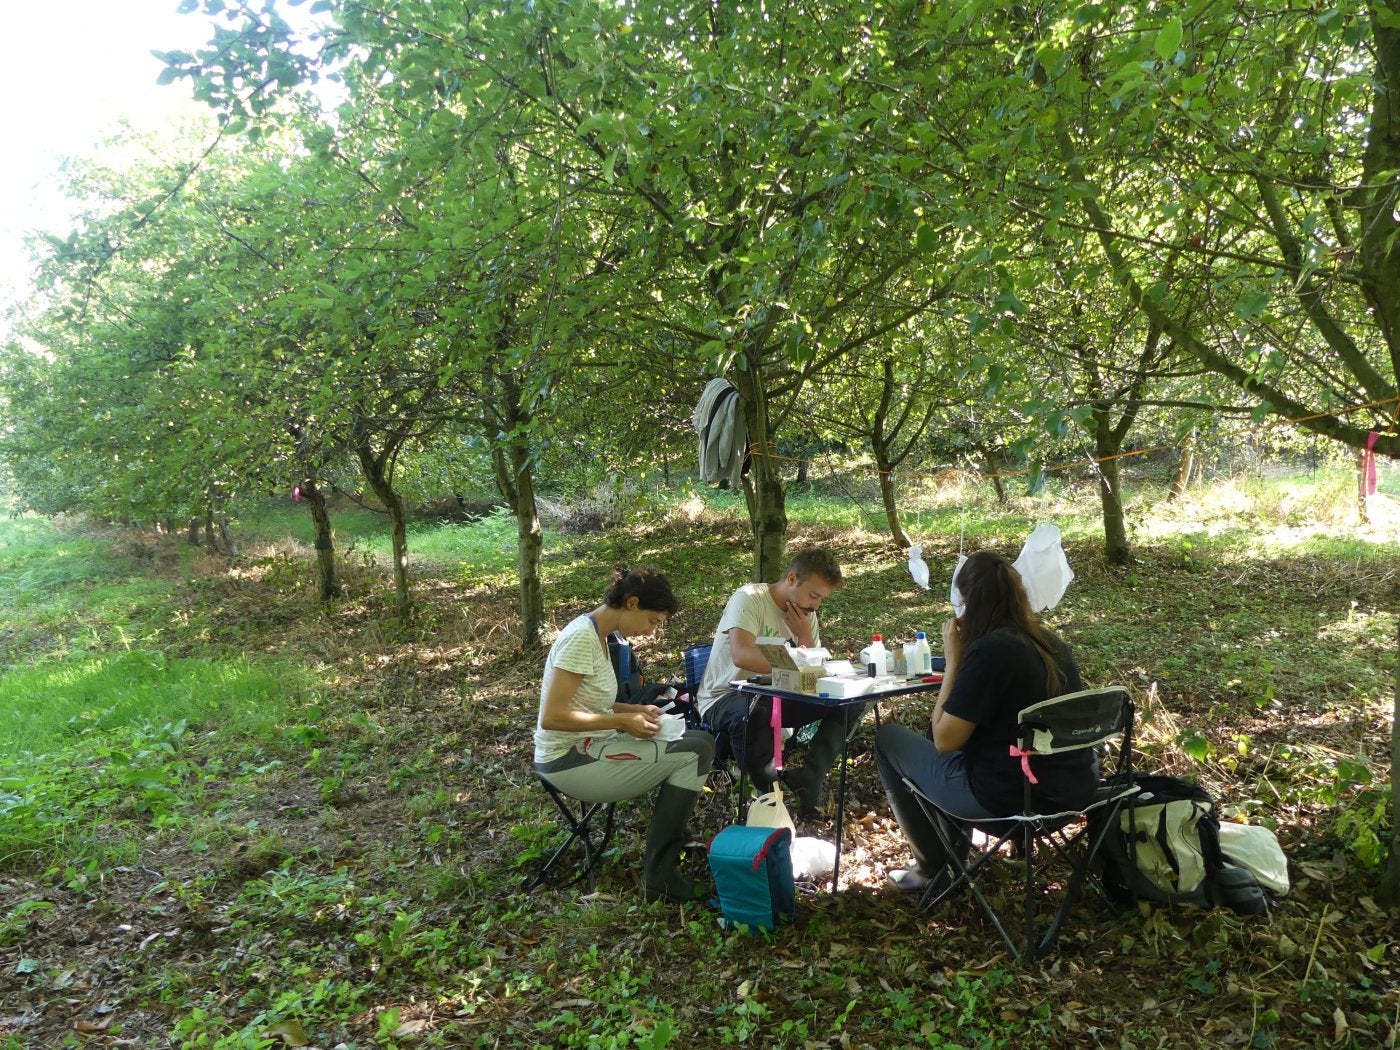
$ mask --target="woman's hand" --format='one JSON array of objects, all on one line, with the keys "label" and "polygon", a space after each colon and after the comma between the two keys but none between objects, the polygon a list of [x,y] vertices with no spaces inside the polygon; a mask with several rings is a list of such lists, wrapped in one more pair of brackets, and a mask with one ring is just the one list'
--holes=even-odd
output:
[{"label": "woman's hand", "polygon": [[942,628],[943,654],[947,663],[951,666],[959,662],[962,654],[963,646],[960,621],[955,618],[950,618],[943,623]]},{"label": "woman's hand", "polygon": [[660,712],[658,708],[648,705],[621,714],[622,720],[620,728],[629,735],[635,738],[647,740],[655,737],[660,729]]}]

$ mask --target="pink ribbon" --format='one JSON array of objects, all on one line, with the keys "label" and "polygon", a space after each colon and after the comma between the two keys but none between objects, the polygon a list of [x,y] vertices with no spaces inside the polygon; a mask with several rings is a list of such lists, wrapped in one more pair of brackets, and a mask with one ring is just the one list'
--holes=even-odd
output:
[{"label": "pink ribbon", "polygon": [[1009,750],[1010,757],[1019,757],[1021,761],[1021,767],[1023,774],[1030,783],[1037,786],[1039,782],[1032,770],[1029,761],[1030,756],[1036,753],[1032,750],[1023,750],[1014,744],[1011,744]]},{"label": "pink ribbon", "polygon": [[774,696],[771,701],[770,726],[772,730],[773,740],[774,766],[775,770],[781,772],[783,768],[782,743],[782,727],[781,698]]},{"label": "pink ribbon", "polygon": [[1363,495],[1374,495],[1377,490],[1377,471],[1374,448],[1380,436],[1379,432],[1373,430],[1369,434],[1363,456],[1362,475]]}]

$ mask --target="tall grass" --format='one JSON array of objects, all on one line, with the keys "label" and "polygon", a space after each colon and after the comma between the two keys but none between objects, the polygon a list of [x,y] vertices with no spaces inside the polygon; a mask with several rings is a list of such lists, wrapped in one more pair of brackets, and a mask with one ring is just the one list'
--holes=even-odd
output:
[{"label": "tall grass", "polygon": [[[507,508],[500,508],[483,519],[466,522],[413,521],[409,524],[408,547],[413,562],[455,566],[474,579],[516,569],[516,523]],[[314,541],[314,528],[306,508],[279,501],[257,505],[245,511],[235,524],[237,543],[252,552],[262,545],[281,547],[290,539],[309,548]],[[337,550],[348,557],[362,551],[385,565],[390,563],[392,548],[389,518],[383,513],[352,506],[335,508],[330,515]]]},{"label": "tall grass", "polygon": [[58,660],[29,667],[12,668],[0,676],[0,754],[16,761],[58,753],[78,738],[147,723],[218,721],[219,730],[232,738],[261,735],[287,713],[288,695],[300,692],[294,674],[239,658],[229,660],[169,659],[157,652],[135,650],[122,655]]}]

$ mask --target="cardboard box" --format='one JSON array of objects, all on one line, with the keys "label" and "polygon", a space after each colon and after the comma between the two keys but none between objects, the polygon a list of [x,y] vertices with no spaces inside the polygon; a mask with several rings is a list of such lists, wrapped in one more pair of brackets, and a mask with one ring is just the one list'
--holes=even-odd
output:
[{"label": "cardboard box", "polygon": [[825,674],[824,662],[829,656],[829,652],[823,648],[790,647],[785,639],[772,637],[756,638],[755,643],[771,664],[771,684],[776,689],[815,695],[817,691],[817,680]]}]

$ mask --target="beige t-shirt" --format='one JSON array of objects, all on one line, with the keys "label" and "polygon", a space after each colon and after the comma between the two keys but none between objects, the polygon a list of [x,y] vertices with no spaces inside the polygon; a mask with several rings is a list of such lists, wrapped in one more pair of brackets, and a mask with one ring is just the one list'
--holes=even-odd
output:
[{"label": "beige t-shirt", "polygon": [[590,617],[585,615],[573,620],[562,630],[551,647],[545,664],[540,695],[541,699],[534,736],[534,762],[548,762],[565,754],[575,745],[601,734],[597,731],[573,732],[543,729],[540,724],[544,703],[556,668],[581,674],[583,678],[570,704],[571,709],[584,712],[612,713],[616,699],[618,684],[606,647]]},{"label": "beige t-shirt", "polygon": [[[706,670],[697,698],[700,711],[705,714],[719,698],[730,692],[730,681],[748,676],[734,661],[728,632],[735,628],[745,629],[756,638],[769,637],[793,638],[793,633],[786,623],[784,613],[771,598],[769,583],[743,585],[730,598],[715,634]],[[808,620],[814,645],[821,646],[817,613],[809,613]]]}]

